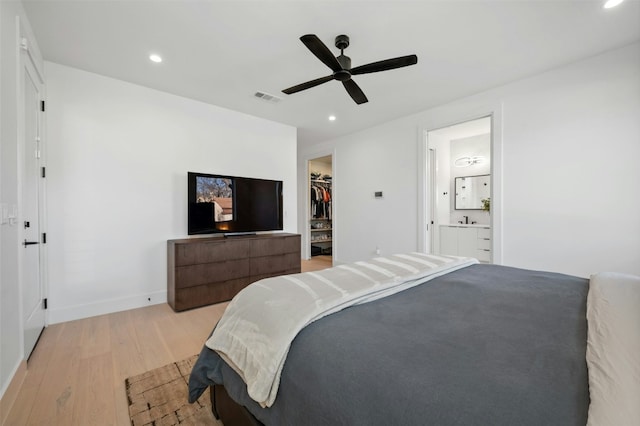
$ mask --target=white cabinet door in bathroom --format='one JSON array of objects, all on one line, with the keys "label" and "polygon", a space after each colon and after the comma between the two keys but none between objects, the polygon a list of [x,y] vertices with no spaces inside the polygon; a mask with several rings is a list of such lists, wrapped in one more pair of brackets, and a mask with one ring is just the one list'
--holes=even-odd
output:
[{"label": "white cabinet door in bathroom", "polygon": [[453,227],[445,226],[440,226],[440,254],[456,255],[458,251],[458,240],[457,242],[458,235],[457,228]]},{"label": "white cabinet door in bathroom", "polygon": [[458,236],[457,234],[458,248],[457,255],[461,256],[472,257],[477,257],[478,233],[476,228],[459,227],[457,228]]}]

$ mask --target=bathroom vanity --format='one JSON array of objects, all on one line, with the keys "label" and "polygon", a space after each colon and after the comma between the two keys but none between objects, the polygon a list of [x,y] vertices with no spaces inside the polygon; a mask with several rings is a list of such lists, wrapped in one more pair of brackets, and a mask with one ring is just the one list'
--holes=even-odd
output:
[{"label": "bathroom vanity", "polygon": [[491,230],[488,225],[468,224],[452,224],[448,225],[440,225],[440,254],[444,254],[462,256],[467,256],[476,258],[480,261],[490,263],[492,259],[491,254]]}]

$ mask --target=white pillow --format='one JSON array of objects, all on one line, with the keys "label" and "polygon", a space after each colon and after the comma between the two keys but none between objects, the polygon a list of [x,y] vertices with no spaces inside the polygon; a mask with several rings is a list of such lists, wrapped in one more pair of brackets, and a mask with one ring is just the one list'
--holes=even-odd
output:
[{"label": "white pillow", "polygon": [[587,425],[592,426],[640,426],[640,277],[616,273],[600,273],[591,276],[587,304],[588,337],[586,359],[588,368],[590,400]]}]

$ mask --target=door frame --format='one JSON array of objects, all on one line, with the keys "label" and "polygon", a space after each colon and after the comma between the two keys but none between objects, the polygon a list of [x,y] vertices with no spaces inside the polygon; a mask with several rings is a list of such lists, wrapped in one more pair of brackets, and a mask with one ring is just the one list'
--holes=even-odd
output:
[{"label": "door frame", "polygon": [[311,260],[310,223],[310,177],[309,162],[322,157],[331,156],[332,178],[331,192],[332,214],[332,264],[335,264],[337,258],[338,234],[337,200],[336,157],[335,149],[331,149],[321,150],[301,156],[300,159],[303,163],[301,167],[304,179],[300,179],[299,183],[304,182],[303,186],[304,190],[303,195],[304,205],[302,217],[303,225],[299,228],[304,230],[301,240],[303,245],[301,253],[304,259]]},{"label": "door frame", "polygon": [[418,156],[419,160],[418,177],[418,250],[426,253],[429,248],[427,222],[430,218],[430,204],[431,196],[430,191],[428,163],[429,159],[428,132],[487,117],[491,117],[491,220],[492,264],[503,264],[503,219],[502,215],[503,203],[502,197],[503,193],[503,103],[498,103],[458,107],[454,105],[442,108],[431,121],[419,127],[419,137]]},{"label": "door frame", "polygon": [[[438,150],[435,148],[429,148],[427,139],[426,154],[426,173],[425,199],[426,203],[425,210],[425,242],[424,252],[433,254],[437,251],[435,247],[438,247],[439,241],[434,230],[438,224],[437,215],[438,209],[437,196],[435,195],[437,191],[437,175],[436,171],[437,165],[437,158]],[[425,133],[426,138],[429,132]]]},{"label": "door frame", "polygon": [[[25,239],[25,233],[22,224],[24,217],[23,208],[24,204],[23,193],[25,183],[23,179],[25,171],[25,159],[28,154],[25,150],[25,95],[26,73],[29,72],[39,85],[40,101],[44,101],[46,94],[46,88],[41,56],[30,29],[26,26],[16,16],[16,28],[18,44],[17,49],[17,71],[16,75],[17,83],[17,118],[18,162],[17,166],[18,196],[18,207],[20,219],[18,223],[18,245]],[[39,233],[38,237],[41,242],[38,246],[39,281],[42,298],[46,300],[48,293],[47,255],[46,244],[42,244],[42,234],[46,232],[46,180],[42,176],[37,179],[38,205],[38,220]],[[18,250],[18,276],[20,293],[19,310],[21,321],[21,345],[24,359],[30,355],[25,353],[25,343],[26,321],[24,309],[24,301],[25,281],[22,270],[25,260],[23,249],[21,245]],[[38,122],[40,142],[36,170],[41,171],[46,165],[46,156],[45,115],[38,107]],[[48,325],[48,310],[44,309],[44,327]],[[28,66],[33,71],[26,71]]]}]

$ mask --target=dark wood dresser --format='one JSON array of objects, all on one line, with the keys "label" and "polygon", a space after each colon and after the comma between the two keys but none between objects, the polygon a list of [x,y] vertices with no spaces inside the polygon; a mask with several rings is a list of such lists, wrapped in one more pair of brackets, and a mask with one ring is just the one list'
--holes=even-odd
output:
[{"label": "dark wood dresser", "polygon": [[175,312],[229,300],[249,284],[264,278],[286,274],[301,272],[301,243],[299,234],[277,233],[245,236],[196,238],[168,240],[168,302]]}]

